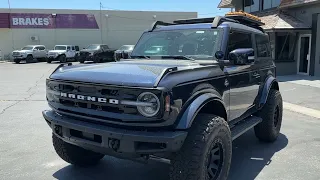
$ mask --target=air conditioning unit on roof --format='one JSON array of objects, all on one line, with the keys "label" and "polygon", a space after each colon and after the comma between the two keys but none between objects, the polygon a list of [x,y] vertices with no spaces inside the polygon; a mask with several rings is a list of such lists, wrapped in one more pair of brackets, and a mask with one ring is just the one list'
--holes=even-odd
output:
[{"label": "air conditioning unit on roof", "polygon": [[30,39],[32,41],[38,41],[39,39],[39,37],[37,36],[31,36]]}]

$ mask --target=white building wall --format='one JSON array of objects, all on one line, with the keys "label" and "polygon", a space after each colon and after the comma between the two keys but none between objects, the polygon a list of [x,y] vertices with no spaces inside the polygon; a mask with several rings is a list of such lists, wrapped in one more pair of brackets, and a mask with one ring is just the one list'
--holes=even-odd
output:
[{"label": "white building wall", "polygon": [[[99,27],[103,29],[40,29],[36,28],[32,29],[0,29],[0,49],[2,52],[3,56],[7,56],[15,49],[19,49],[28,44],[40,44],[44,45],[49,49],[53,48],[55,44],[71,44],[78,45],[83,48],[92,43],[103,43],[107,44],[112,48],[118,48],[124,44],[135,44],[143,32],[151,27],[152,23],[158,20],[169,22],[177,19],[196,18],[198,13],[194,12],[163,12],[141,11],[117,11],[101,10],[101,14],[99,10],[75,10],[33,9],[11,9],[11,13],[32,13],[55,14],[94,14],[94,15]],[[35,42],[30,40],[31,36],[39,36],[39,41]],[[0,13],[9,13],[9,9],[0,9]],[[101,37],[101,30],[102,32],[102,40]],[[100,14],[102,18],[100,20]]]}]

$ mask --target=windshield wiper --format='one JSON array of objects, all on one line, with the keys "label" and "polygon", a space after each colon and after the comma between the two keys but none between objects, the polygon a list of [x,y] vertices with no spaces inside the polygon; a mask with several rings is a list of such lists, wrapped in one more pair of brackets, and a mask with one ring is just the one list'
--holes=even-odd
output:
[{"label": "windshield wiper", "polygon": [[131,58],[135,58],[146,59],[150,59],[150,56],[144,56],[138,55],[140,56],[130,56]]},{"label": "windshield wiper", "polygon": [[168,59],[172,59],[170,58],[174,59],[189,60],[194,60],[192,57],[188,56],[177,55],[174,55],[170,56],[160,56],[163,58]]}]

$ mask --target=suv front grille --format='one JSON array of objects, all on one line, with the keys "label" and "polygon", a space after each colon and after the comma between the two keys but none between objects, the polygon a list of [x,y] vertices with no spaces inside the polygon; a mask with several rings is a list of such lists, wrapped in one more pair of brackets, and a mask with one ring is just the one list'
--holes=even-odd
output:
[{"label": "suv front grille", "polygon": [[13,56],[17,56],[21,54],[18,52],[13,52],[12,54]]},{"label": "suv front grille", "polygon": [[[54,92],[55,96],[52,100],[49,96],[48,100],[51,100],[61,104],[64,106],[73,107],[79,107],[97,111],[100,111],[116,113],[137,114],[137,110],[136,107],[123,105],[115,103],[109,103],[108,100],[112,99],[113,100],[117,100],[118,103],[122,100],[128,100],[135,101],[138,95],[139,95],[137,91],[125,91],[127,90],[111,87],[107,87],[91,85],[73,84],[57,82],[53,81],[49,81],[47,85],[48,90]],[[83,98],[78,98],[78,95],[86,97],[94,97],[95,101],[84,100]],[[107,101],[105,102],[98,102],[97,99],[99,98],[105,98]],[[69,96],[65,97],[60,95],[59,93],[65,93]]]}]

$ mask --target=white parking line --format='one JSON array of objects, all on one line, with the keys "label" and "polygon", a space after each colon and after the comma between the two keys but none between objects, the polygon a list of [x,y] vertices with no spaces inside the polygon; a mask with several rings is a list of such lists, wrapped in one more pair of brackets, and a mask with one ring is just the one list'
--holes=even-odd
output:
[{"label": "white parking line", "polygon": [[287,102],[283,102],[283,105],[284,109],[285,109],[295,112],[309,116],[314,117],[320,119],[320,111],[318,110],[313,109],[301,106],[294,104],[289,103]]}]

